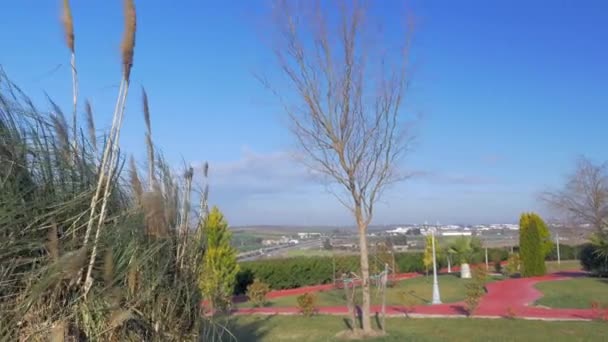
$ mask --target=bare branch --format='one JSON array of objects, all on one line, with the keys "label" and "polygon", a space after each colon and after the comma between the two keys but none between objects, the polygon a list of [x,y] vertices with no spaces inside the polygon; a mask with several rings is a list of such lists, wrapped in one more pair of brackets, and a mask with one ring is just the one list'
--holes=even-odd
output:
[{"label": "bare branch", "polygon": [[608,228],[608,163],[600,164],[596,164],[585,158],[580,158],[577,164],[576,171],[568,177],[567,181],[563,189],[555,191],[548,191],[542,194],[541,198],[562,215],[578,224],[585,224],[590,225],[600,233]]}]

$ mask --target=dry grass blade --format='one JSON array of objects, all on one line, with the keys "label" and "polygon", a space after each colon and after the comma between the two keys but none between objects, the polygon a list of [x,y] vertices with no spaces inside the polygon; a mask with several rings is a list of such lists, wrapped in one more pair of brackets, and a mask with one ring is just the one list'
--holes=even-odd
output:
[{"label": "dry grass blade", "polygon": [[69,160],[70,149],[68,127],[66,120],[62,113],[58,113],[52,116],[51,118],[57,139],[58,148],[61,156],[65,161]]},{"label": "dry grass blade", "polygon": [[78,82],[75,61],[75,40],[73,20],[69,0],[64,0],[63,3],[61,20],[63,25],[66,44],[71,52],[71,58],[70,62],[72,74],[73,100],[73,118],[72,116],[73,142],[74,150],[77,150],[77,134],[78,130],[77,125],[77,110],[78,88]]},{"label": "dry grass blade", "polygon": [[138,175],[137,166],[134,158],[131,155],[130,162],[130,168],[129,172],[130,174],[129,181],[130,179],[131,188],[135,196],[138,205],[142,204],[143,187]]},{"label": "dry grass blade", "polygon": [[85,108],[87,125],[87,129],[89,137],[90,142],[96,152],[97,149],[96,132],[94,117],[92,107],[89,101],[87,99],[85,102]]},{"label": "dry grass blade", "polygon": [[147,130],[151,133],[151,128],[150,115],[148,98],[147,93],[144,87],[142,87],[142,94],[143,106],[144,118]]},{"label": "dry grass blade", "polygon": [[164,237],[168,235],[168,231],[165,214],[165,205],[163,196],[161,192],[157,190],[143,193],[142,202],[145,215],[146,230],[149,235],[159,237]]},{"label": "dry grass blade", "polygon": [[73,19],[69,2],[69,0],[64,0],[63,3],[61,20],[63,25],[64,29],[65,38],[67,47],[69,48],[71,52],[75,52],[75,44],[74,42],[75,38],[73,26]]},{"label": "dry grass blade", "polygon": [[109,321],[109,326],[113,329],[122,326],[124,322],[125,322],[130,319],[133,315],[131,311],[132,310],[116,310],[111,313]]},{"label": "dry grass blade", "polygon": [[57,233],[58,233],[56,224],[52,224],[48,232],[48,239],[47,248],[50,256],[53,261],[57,261],[59,258],[59,241]]},{"label": "dry grass blade", "polygon": [[134,4],[133,0],[124,0],[125,29],[123,39],[121,46],[122,55],[123,71],[123,77],[128,81],[130,77],[130,74],[133,63],[134,50],[135,44],[136,22],[136,13]]},{"label": "dry grass blade", "polygon": [[154,147],[152,137],[151,127],[150,112],[148,98],[147,93],[142,86],[142,95],[143,107],[144,119],[146,127],[146,145],[147,149],[148,169],[148,186],[150,189],[154,189],[155,183],[155,176],[154,165],[155,161],[154,152]]},{"label": "dry grass blade", "polygon": [[106,286],[111,286],[114,278],[114,266],[113,253],[111,247],[108,247],[108,248],[105,253],[103,265],[103,275],[104,281]]}]

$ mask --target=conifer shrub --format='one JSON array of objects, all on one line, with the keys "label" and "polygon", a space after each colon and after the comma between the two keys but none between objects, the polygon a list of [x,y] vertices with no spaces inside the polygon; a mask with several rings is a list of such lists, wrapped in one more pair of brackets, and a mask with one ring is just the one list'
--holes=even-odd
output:
[{"label": "conifer shrub", "polygon": [[265,305],[267,301],[266,297],[270,290],[270,286],[263,282],[258,279],[255,279],[254,282],[247,287],[247,296],[252,303],[256,307],[261,307]]},{"label": "conifer shrub", "polygon": [[550,233],[544,221],[537,214],[531,213],[523,213],[520,219],[520,247],[521,269],[521,275],[525,277],[540,276],[546,274],[545,258],[549,253],[553,245],[550,240]]},{"label": "conifer shrub", "polygon": [[317,296],[313,293],[305,293],[297,297],[297,305],[298,309],[304,316],[309,317],[315,314],[317,310]]}]

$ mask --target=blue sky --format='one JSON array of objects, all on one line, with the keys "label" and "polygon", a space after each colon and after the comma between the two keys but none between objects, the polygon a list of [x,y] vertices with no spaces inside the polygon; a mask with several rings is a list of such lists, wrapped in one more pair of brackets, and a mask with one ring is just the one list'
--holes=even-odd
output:
[{"label": "blue sky", "polygon": [[[388,223],[434,221],[461,223],[517,221],[520,211],[544,209],[537,199],[538,192],[559,185],[572,168],[576,157],[583,154],[597,161],[608,160],[606,129],[608,125],[608,1],[409,1],[417,22],[413,54],[414,80],[405,105],[408,113],[422,114],[415,149],[405,160],[405,169],[426,173],[390,189],[378,207],[375,223]],[[271,94],[252,76],[254,72],[272,73],[273,57],[265,42],[263,19],[266,1],[176,1],[138,0],[138,34],[130,97],[122,138],[122,148],[140,158],[144,156],[144,129],[140,106],[140,85],[144,85],[149,93],[155,141],[177,168],[183,160],[196,165],[207,159],[211,165],[211,201],[221,207],[233,224],[350,224],[349,214],[291,158],[294,142],[286,130],[285,117]],[[0,63],[15,82],[42,103],[44,90],[69,112],[71,95],[69,60],[58,19],[60,1],[6,0],[2,6]],[[119,49],[122,27],[121,0],[103,1],[72,1],[75,20],[77,59],[82,96],[92,100],[99,130],[108,126],[120,76]],[[398,1],[377,1],[385,6],[374,11],[390,27],[402,19],[403,7]],[[388,32],[388,40],[400,38]]]}]

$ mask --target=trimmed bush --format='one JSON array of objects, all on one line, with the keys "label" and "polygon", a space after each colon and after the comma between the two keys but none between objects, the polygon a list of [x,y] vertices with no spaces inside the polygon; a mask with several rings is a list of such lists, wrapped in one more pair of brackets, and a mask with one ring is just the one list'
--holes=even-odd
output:
[{"label": "trimmed bush", "polygon": [[297,297],[297,306],[299,310],[303,315],[308,317],[314,315],[317,310],[317,299],[315,293],[306,293]]},{"label": "trimmed bush", "polygon": [[507,266],[505,270],[505,274],[511,277],[519,273],[520,271],[520,266],[521,266],[519,254],[515,253],[514,253],[509,256],[507,263]]},{"label": "trimmed bush", "polygon": [[531,213],[523,213],[520,219],[520,243],[520,255],[522,266],[521,273],[523,277],[540,276],[546,274],[545,258],[551,250],[551,246],[550,235],[547,227],[543,220],[537,214]]},{"label": "trimmed bush", "polygon": [[252,303],[256,307],[263,307],[266,303],[266,296],[270,291],[270,286],[263,282],[262,283],[259,279],[255,279],[254,282],[247,287],[247,296]]}]

